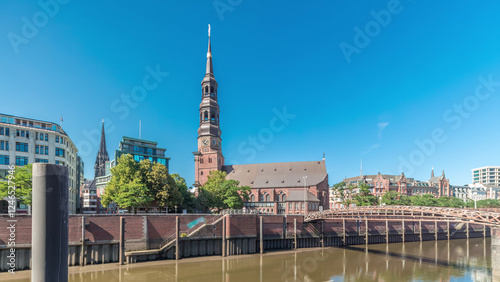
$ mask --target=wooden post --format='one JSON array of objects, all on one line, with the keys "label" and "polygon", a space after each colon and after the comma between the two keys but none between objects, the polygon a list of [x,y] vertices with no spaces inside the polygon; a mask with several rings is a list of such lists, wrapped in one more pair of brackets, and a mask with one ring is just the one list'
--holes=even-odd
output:
[{"label": "wooden post", "polygon": [[466,223],[466,229],[467,227],[466,234],[468,240],[469,238],[469,231],[470,233],[469,228],[469,222]]},{"label": "wooden post", "polygon": [[389,243],[389,230],[388,219],[386,219],[386,243]]},{"label": "wooden post", "polygon": [[435,220],[435,239],[437,242],[438,238],[438,226],[436,218]]},{"label": "wooden post", "polygon": [[125,250],[125,237],[124,233],[125,223],[125,219],[124,217],[120,217],[120,232],[119,251],[119,264],[122,265],[124,264]]},{"label": "wooden post", "polygon": [[483,225],[483,237],[485,240],[486,236],[486,225]]},{"label": "wooden post", "polygon": [[405,225],[404,216],[402,219],[402,233],[403,231],[402,236],[402,240],[404,244],[405,241]]},{"label": "wooden post", "polygon": [[226,217],[224,214],[222,221],[222,257],[226,257]]},{"label": "wooden post", "polygon": [[448,218],[447,223],[447,238],[449,241],[450,237],[450,223]]},{"label": "wooden post", "polygon": [[419,234],[420,240],[422,243],[423,238],[422,237],[422,220],[420,220],[419,223]]},{"label": "wooden post", "polygon": [[367,246],[369,237],[368,232],[368,219],[369,218],[365,217],[365,243]]},{"label": "wooden post", "polygon": [[321,247],[324,248],[324,221],[321,221]]},{"label": "wooden post", "polygon": [[85,244],[85,217],[82,216],[82,240],[81,249],[80,260],[80,264],[81,266],[85,266],[85,255],[86,251]]},{"label": "wooden post", "polygon": [[298,219],[294,218],[294,248],[296,251],[297,247],[297,220]]},{"label": "wooden post", "polygon": [[263,218],[264,217],[260,216],[260,254],[263,254],[264,249],[263,242]]},{"label": "wooden post", "polygon": [[343,238],[343,243],[345,247],[346,243],[346,222],[344,218],[343,221],[343,234],[342,232],[343,236],[342,234]]},{"label": "wooden post", "polygon": [[179,216],[176,216],[176,249],[176,260],[179,260],[180,258],[180,229],[180,223]]}]

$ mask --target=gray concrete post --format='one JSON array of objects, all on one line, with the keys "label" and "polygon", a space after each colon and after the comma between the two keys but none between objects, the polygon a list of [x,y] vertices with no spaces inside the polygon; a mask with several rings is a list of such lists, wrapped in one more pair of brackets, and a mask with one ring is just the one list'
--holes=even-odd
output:
[{"label": "gray concrete post", "polygon": [[343,243],[344,246],[347,245],[346,242],[346,221],[347,220],[343,219]]},{"label": "gray concrete post", "polygon": [[492,227],[490,228],[491,238],[491,254],[492,276],[492,281],[500,281],[500,232],[500,228],[496,227]]},{"label": "gray concrete post", "polygon": [[51,281],[68,281],[68,226],[69,222],[68,213],[68,191],[69,187],[67,167],[51,164],[33,163],[32,182],[33,180],[32,199],[33,206],[32,215],[32,264],[31,281]]},{"label": "gray concrete post", "polygon": [[403,217],[402,219],[402,240],[404,244],[405,241],[405,221]]}]

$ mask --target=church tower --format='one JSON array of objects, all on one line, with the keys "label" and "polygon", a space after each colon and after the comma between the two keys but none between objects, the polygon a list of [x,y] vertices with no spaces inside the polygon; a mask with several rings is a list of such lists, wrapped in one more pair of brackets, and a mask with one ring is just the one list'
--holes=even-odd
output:
[{"label": "church tower", "polygon": [[106,161],[109,161],[109,156],[106,148],[106,144],[104,126],[104,121],[103,119],[102,126],[101,137],[99,150],[96,158],[95,167],[94,165],[95,171],[95,178],[106,175],[105,174],[105,165]]},{"label": "church tower", "polygon": [[214,77],[213,68],[211,48],[210,26],[209,24],[208,39],[208,47],[206,67],[206,73],[201,83],[201,103],[199,107],[198,149],[198,151],[194,152],[195,158],[195,181],[194,186],[198,187],[204,184],[207,180],[210,171],[217,170],[221,170],[224,163],[224,158],[222,154],[221,141],[221,133],[219,119],[218,90],[218,85]]}]

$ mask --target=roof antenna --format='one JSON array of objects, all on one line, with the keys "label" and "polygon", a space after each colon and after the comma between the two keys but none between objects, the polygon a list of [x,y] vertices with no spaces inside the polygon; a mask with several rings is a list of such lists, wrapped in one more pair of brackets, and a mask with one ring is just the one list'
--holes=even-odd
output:
[{"label": "roof antenna", "polygon": [[362,158],[361,160],[360,173],[361,176],[363,176],[363,169]]},{"label": "roof antenna", "polygon": [[139,126],[139,139],[141,139],[141,121],[140,119]]}]

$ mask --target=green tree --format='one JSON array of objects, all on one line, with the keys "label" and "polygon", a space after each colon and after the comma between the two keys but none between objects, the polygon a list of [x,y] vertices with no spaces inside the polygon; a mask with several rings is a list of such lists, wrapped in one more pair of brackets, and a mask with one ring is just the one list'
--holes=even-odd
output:
[{"label": "green tree", "polygon": [[461,208],[465,206],[465,205],[464,201],[458,198],[454,197],[451,197],[443,196],[437,199],[437,205],[441,207],[446,207]]},{"label": "green tree", "polygon": [[173,174],[171,175],[175,182],[178,190],[179,190],[182,196],[182,203],[180,204],[180,208],[181,210],[185,209],[189,212],[193,212],[196,208],[195,198],[193,194],[189,190],[185,181],[185,179],[178,174]]},{"label": "green tree", "polygon": [[153,163],[147,159],[140,162],[140,173],[144,183],[146,184],[154,199],[154,203],[161,208],[168,206],[171,211],[175,210],[175,206],[180,206],[183,200],[182,195],[173,177],[168,172],[166,166],[158,163]]},{"label": "green tree", "polygon": [[215,210],[219,212],[224,209],[230,208],[237,209],[242,208],[245,201],[249,199],[250,186],[239,187],[239,182],[235,180],[226,180],[226,172],[218,171],[211,171],[207,181],[200,189],[199,193],[200,201],[201,203],[210,209]]},{"label": "green tree", "polygon": [[347,185],[348,184],[342,181],[333,185],[332,189],[337,196],[340,200],[340,203],[344,205],[345,206],[350,206],[351,203],[353,203],[352,197],[353,191],[355,187],[351,184]]},{"label": "green tree", "polygon": [[399,203],[401,195],[401,194],[395,191],[391,191],[384,193],[382,197],[382,203],[384,203],[387,205],[397,205],[401,204]]},{"label": "green tree", "polygon": [[[15,183],[15,196],[20,203],[27,205],[31,207],[32,203],[32,164],[27,164],[29,165],[15,167],[13,175],[14,178],[10,180],[12,187],[12,183]],[[0,181],[0,198],[3,198],[9,196],[8,192],[9,182],[7,181]],[[28,209],[31,210],[31,208]]]},{"label": "green tree", "polygon": [[368,206],[377,205],[378,201],[377,197],[372,194],[371,194],[369,185],[365,183],[359,182],[358,185],[358,192],[359,193],[355,194],[354,199],[357,205],[362,206]]},{"label": "green tree", "polygon": [[133,208],[136,214],[138,206],[148,206],[154,199],[153,192],[149,189],[144,180],[145,177],[143,171],[141,171],[141,164],[135,161],[130,153],[122,156],[117,160],[118,164],[111,169],[112,178],[106,187],[101,201],[103,206],[107,207],[111,202],[115,202],[120,208],[131,209]]},{"label": "green tree", "polygon": [[410,199],[411,205],[416,206],[438,206],[438,201],[434,196],[433,194],[426,194],[422,195],[415,195],[410,197]]}]

